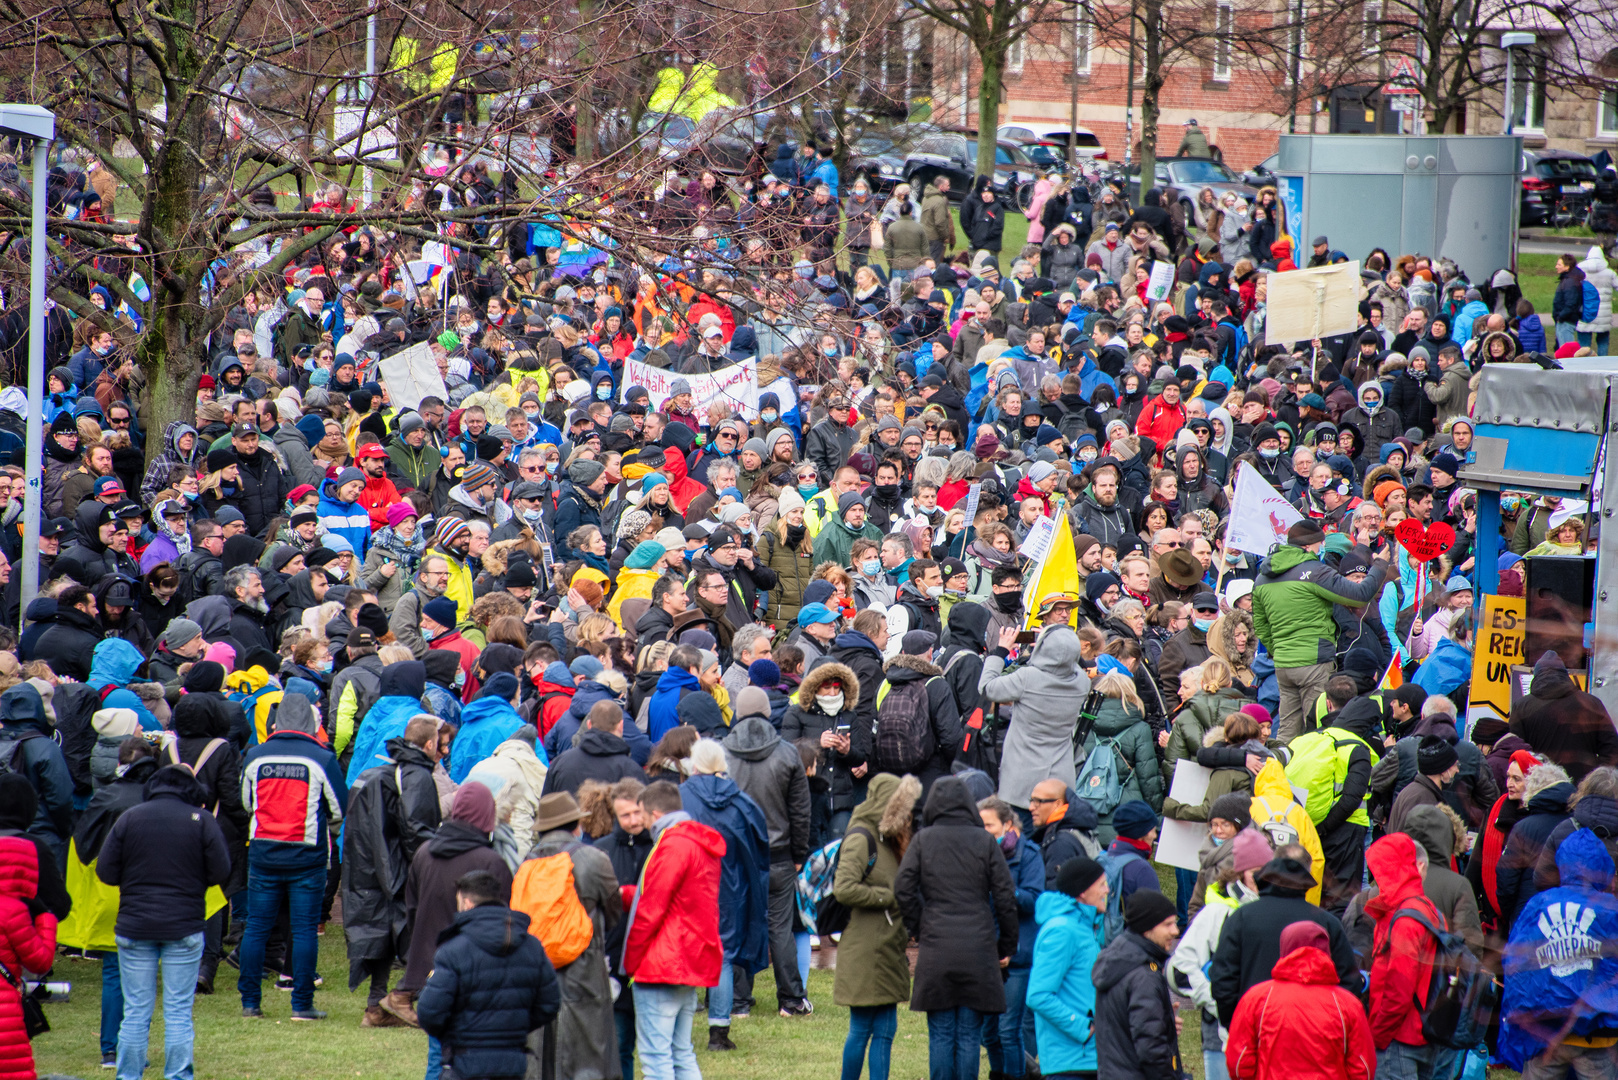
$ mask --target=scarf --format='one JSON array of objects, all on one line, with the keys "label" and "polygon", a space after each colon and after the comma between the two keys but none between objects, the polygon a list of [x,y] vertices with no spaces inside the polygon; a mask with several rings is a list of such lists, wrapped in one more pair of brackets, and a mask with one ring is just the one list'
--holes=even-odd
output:
[{"label": "scarf", "polygon": [[704,615],[713,620],[717,645],[720,651],[729,652],[734,629],[726,618],[726,605],[713,603],[699,595],[696,600],[697,605]]},{"label": "scarf", "polygon": [[1150,845],[1144,838],[1140,839],[1135,839],[1117,835],[1117,841],[1132,847],[1150,857],[1151,851]]},{"label": "scarf", "polygon": [[385,526],[373,535],[371,542],[371,549],[380,548],[393,558],[407,574],[413,575],[425,548],[425,538],[420,528],[408,539],[399,536],[391,526]]},{"label": "scarf", "polygon": [[190,553],[192,549],[192,544],[189,530],[183,527],[177,532],[171,531],[168,526],[167,519],[157,515],[153,523],[156,527],[159,534],[169,539],[174,545],[179,555],[184,555]]},{"label": "scarf", "polygon": [[1017,552],[1000,552],[991,545],[979,540],[972,543],[968,548],[969,552],[977,557],[987,567],[991,569],[1013,562],[1017,557]]}]

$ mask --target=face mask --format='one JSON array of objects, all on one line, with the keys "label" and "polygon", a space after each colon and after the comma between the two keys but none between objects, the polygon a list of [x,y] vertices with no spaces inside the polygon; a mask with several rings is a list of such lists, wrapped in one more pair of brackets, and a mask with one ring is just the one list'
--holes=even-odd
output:
[{"label": "face mask", "polygon": [[1087,463],[1093,462],[1097,457],[1097,451],[1086,449],[1079,452],[1078,456],[1080,461]]},{"label": "face mask", "polygon": [[1210,837],[1217,848],[1222,845],[1227,841],[1211,834]]},{"label": "face mask", "polygon": [[773,423],[778,417],[778,413],[774,410],[763,410],[761,413],[761,419],[767,423]]},{"label": "face mask", "polygon": [[315,670],[322,673],[329,673],[333,670],[334,662],[329,658],[315,666]]},{"label": "face mask", "polygon": [[466,673],[462,670],[458,669],[453,680],[455,687],[459,688],[464,686],[466,679]]},{"label": "face mask", "polygon": [[530,423],[537,423],[540,415],[537,411],[531,412],[525,410],[524,415]]},{"label": "face mask", "polygon": [[861,564],[861,569],[864,574],[869,577],[874,577],[881,571],[882,566],[880,559],[866,559]]},{"label": "face mask", "polygon": [[431,641],[438,635],[438,631],[431,631],[422,626],[420,633],[425,641]]},{"label": "face mask", "polygon": [[926,595],[932,598],[937,598],[943,596],[944,589],[941,584],[936,586],[930,586],[926,588]]},{"label": "face mask", "polygon": [[806,499],[817,493],[819,489],[817,484],[809,483],[811,484],[798,484],[797,489],[802,496]]},{"label": "face mask", "polygon": [[196,501],[200,496],[200,492],[182,492],[182,496],[188,501]]},{"label": "face mask", "polygon": [[545,467],[546,471],[553,474],[557,472],[559,467],[559,460],[546,461]]},{"label": "face mask", "polygon": [[836,357],[838,354],[838,348],[834,345],[823,345],[822,350],[825,355],[829,357]]},{"label": "face mask", "polygon": [[606,385],[598,387],[595,393],[597,400],[609,400],[611,396],[611,385]]},{"label": "face mask", "polygon": [[1375,414],[1381,407],[1381,401],[1365,401],[1364,407],[1368,414]]},{"label": "face mask", "polygon": [[1200,631],[1206,632],[1212,627],[1214,619],[1193,619],[1193,626]]},{"label": "face mask", "polygon": [[878,496],[884,499],[891,499],[896,498],[899,492],[899,487],[896,483],[886,485],[876,485],[875,490]]},{"label": "face mask", "polygon": [[842,710],[845,699],[844,694],[838,693],[830,696],[817,696],[816,700],[820,708],[826,715],[835,716]]},{"label": "face mask", "polygon": [[1279,455],[1279,449],[1266,449],[1262,448],[1258,450],[1260,456],[1266,460],[1275,460]]}]

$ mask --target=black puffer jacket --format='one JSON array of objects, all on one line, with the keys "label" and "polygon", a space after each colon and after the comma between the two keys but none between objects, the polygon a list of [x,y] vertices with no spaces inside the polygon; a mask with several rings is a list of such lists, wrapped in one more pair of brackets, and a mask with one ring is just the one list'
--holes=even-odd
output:
[{"label": "black puffer jacket", "polygon": [[416,852],[433,837],[441,823],[439,796],[433,777],[433,762],[419,747],[398,736],[385,743],[391,761],[362,771],[350,792],[343,833],[342,872],[344,927],[349,960],[351,989],[365,979],[366,961],[402,957],[408,949],[409,914],[406,902],[406,882]]},{"label": "black puffer jacket", "polygon": [[802,864],[810,852],[810,794],[807,776],[797,750],[782,738],[768,720],[757,716],[749,716],[735,725],[722,741],[729,765],[729,775],[739,788],[759,805],[765,816],[769,837],[771,861]]},{"label": "black puffer jacket", "polygon": [[[290,486],[282,473],[274,455],[261,446],[251,454],[238,454],[240,479],[234,504],[245,517],[249,534],[261,536],[270,520],[282,511]],[[356,552],[356,559],[363,553]]]},{"label": "black puffer jacket", "polygon": [[168,766],[158,770],[145,785],[146,802],[125,812],[116,823],[102,848],[96,871],[101,881],[121,889],[116,928],[118,935],[145,940],[171,940],[203,931],[205,920],[205,893],[210,886],[224,885],[230,877],[231,861],[221,830],[212,815],[199,812],[205,793],[186,767]]},{"label": "black puffer jacket", "polygon": [[[868,691],[849,667],[836,661],[818,665],[804,677],[782,721],[780,734],[789,744],[806,739],[819,748],[822,733],[849,724],[851,746],[847,756],[821,746],[816,771],[816,780],[827,784],[831,793],[833,810],[852,809],[859,800],[855,794],[851,770],[868,761],[871,741],[871,726],[857,722],[859,701],[868,693],[874,694],[877,682]],[[833,717],[824,713],[816,700],[816,692],[830,679],[840,680],[845,701],[841,711]]]},{"label": "black puffer jacket", "polygon": [[451,926],[441,934],[432,972],[417,1001],[417,1015],[424,1030],[444,1043],[446,1061],[453,1058],[455,1074],[471,1077],[514,1078],[526,1075],[528,1034],[552,1022],[560,1012],[561,994],[556,974],[539,939],[528,932],[529,917],[498,904],[486,904],[458,914]]},{"label": "black puffer jacket", "polygon": [[1172,1000],[1164,969],[1169,953],[1133,931],[1125,931],[1106,946],[1098,956],[1091,976],[1096,989],[1094,1022],[1098,1075],[1113,1080],[1177,1080],[1186,1075],[1180,1057]]},{"label": "black puffer jacket", "polygon": [[645,773],[634,760],[628,743],[620,736],[587,727],[579,737],[577,746],[565,751],[554,761],[545,778],[544,793],[561,792],[575,793],[585,780],[596,780],[611,785],[620,779],[629,778],[645,781]]},{"label": "black puffer jacket", "polygon": [[214,740],[225,740],[224,744],[211,752],[195,776],[205,793],[204,809],[216,812],[228,842],[235,844],[245,842],[249,817],[242,804],[240,755],[232,742],[232,725],[236,717],[244,715],[239,705],[234,706],[220,695],[208,693],[189,693],[181,696],[173,711],[172,729],[178,737],[178,759],[193,768]]},{"label": "black puffer jacket", "polygon": [[109,574],[117,574],[131,581],[140,580],[138,564],[126,553],[109,548],[99,540],[99,516],[105,508],[100,502],[92,500],[82,504],[75,513],[76,537],[74,543],[63,550],[53,567],[53,573],[67,576],[87,587],[92,587]]},{"label": "black puffer jacket", "polygon": [[93,651],[104,636],[97,620],[75,607],[58,608],[55,621],[41,634],[34,646],[33,658],[44,661],[58,676],[70,677],[82,682],[89,677]]},{"label": "black puffer jacket", "polygon": [[967,1007],[983,1013],[1002,1013],[1007,1009],[999,960],[1015,955],[1018,946],[1019,910],[1009,869],[997,842],[982,827],[981,817],[965,783],[954,776],[937,781],[924,806],[924,827],[909,845],[894,883],[894,893],[909,931],[919,944],[911,1007],[919,1012]]}]

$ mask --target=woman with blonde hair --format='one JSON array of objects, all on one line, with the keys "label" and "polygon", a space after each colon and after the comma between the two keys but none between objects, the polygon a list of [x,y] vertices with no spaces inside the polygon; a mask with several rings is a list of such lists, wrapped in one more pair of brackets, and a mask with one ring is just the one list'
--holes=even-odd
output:
[{"label": "woman with blonde hair", "polygon": [[[1169,761],[1194,760],[1208,732],[1221,724],[1228,715],[1239,710],[1246,699],[1232,687],[1232,673],[1230,664],[1216,656],[1210,656],[1196,670],[1198,674],[1194,684],[1196,691],[1176,716],[1166,746],[1166,756]],[[1186,689],[1182,673],[1182,696]]]},{"label": "woman with blonde hair", "polygon": [[[1155,812],[1160,809],[1164,796],[1164,780],[1160,770],[1154,736],[1133,678],[1124,672],[1113,670],[1093,681],[1090,688],[1104,696],[1093,727],[1083,742],[1080,758],[1086,760],[1102,739],[1111,743],[1122,789],[1119,805],[1138,800],[1147,802]],[[1101,816],[1097,837],[1105,849],[1116,837],[1110,811]]]}]

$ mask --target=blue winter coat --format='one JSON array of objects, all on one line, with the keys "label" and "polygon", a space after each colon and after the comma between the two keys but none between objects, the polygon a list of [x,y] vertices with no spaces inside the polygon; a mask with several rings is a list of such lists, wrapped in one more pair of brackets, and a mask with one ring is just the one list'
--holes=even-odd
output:
[{"label": "blue winter coat", "polygon": [[458,914],[450,927],[440,933],[431,975],[419,996],[417,1011],[423,1030],[445,1043],[446,1059],[453,1055],[455,1076],[513,1078],[526,1075],[528,1034],[552,1022],[560,1012],[561,994],[558,979],[539,939],[528,932],[530,917],[498,904],[486,904]]},{"label": "blue winter coat", "polygon": [[[391,695],[378,698],[364,716],[353,738],[351,760],[344,780],[351,789],[362,772],[390,759],[386,746],[388,740],[402,736],[411,718],[424,711],[420,699],[402,695]],[[460,746],[458,737],[454,745]]]},{"label": "blue winter coat", "polygon": [[98,691],[109,685],[118,687],[101,700],[98,709],[126,708],[134,711],[144,731],[161,731],[162,725],[143,704],[138,695],[125,688],[133,681],[145,658],[135,646],[122,638],[106,638],[94,648],[91,669],[85,684]]},{"label": "blue winter coat", "polygon": [[762,809],[730,779],[712,775],[698,775],[686,780],[680,787],[684,811],[696,821],[722,833],[726,847],[722,861],[719,898],[720,930],[726,960],[753,973],[768,965],[769,941],[768,901],[770,857],[767,825]]},{"label": "blue winter coat", "polygon": [[1489,308],[1480,300],[1467,303],[1456,315],[1451,327],[1451,337],[1462,344],[1470,339],[1475,321],[1489,314]]},{"label": "blue winter coat", "polygon": [[624,713],[624,728],[622,736],[629,747],[631,756],[637,764],[643,766],[650,755],[652,744],[609,689],[593,680],[585,680],[578,685],[568,709],[557,719],[544,739],[545,750],[552,761],[573,746],[573,739],[583,726],[591,707],[602,701],[615,701]]},{"label": "blue winter coat", "polygon": [[[477,699],[463,707],[459,732],[453,744],[448,771],[452,780],[459,785],[476,764],[489,757],[500,744],[510,738],[525,722],[507,700],[492,696]],[[550,763],[543,746],[536,741],[536,753],[542,763]]]},{"label": "blue winter coat", "polygon": [[357,560],[363,560],[369,543],[371,532],[371,523],[368,511],[358,503],[345,502],[337,498],[335,480],[329,479],[322,482],[317,510],[320,525],[329,533],[335,533],[349,542]]},{"label": "blue winter coat", "polygon": [[1090,976],[1104,939],[1104,913],[1061,892],[1042,892],[1036,905],[1036,917],[1039,927],[1026,994],[1026,1006],[1034,1013],[1037,1049],[1041,1070],[1048,1074],[1096,1071],[1098,1066],[1094,1031],[1095,988]]},{"label": "blue winter coat", "polygon": [[683,691],[700,689],[700,681],[687,670],[679,668],[669,668],[659,678],[656,689],[650,698],[647,736],[654,745],[668,732],[681,724],[678,714],[678,708]]},{"label": "blue winter coat", "polygon": [[1028,968],[1032,963],[1035,938],[1038,932],[1036,917],[1036,904],[1044,892],[1046,875],[1043,857],[1039,846],[1024,837],[1019,837],[1016,853],[1007,863],[1013,881],[1019,912],[1019,945],[1009,964],[1011,968]]},{"label": "blue winter coat", "polygon": [[[1579,829],[1565,840],[1555,855],[1562,885],[1532,897],[1516,920],[1504,956],[1505,986],[1499,1042],[1500,1058],[1518,1071],[1547,1047],[1546,1032],[1561,1028],[1564,1017],[1575,1016],[1570,1034],[1581,1036],[1618,1029],[1618,959],[1603,947],[1618,937],[1618,899],[1610,893],[1615,866],[1602,841],[1589,829]],[[1555,1018],[1547,1029],[1546,1013]]]},{"label": "blue winter coat", "polygon": [[1447,695],[1471,678],[1473,658],[1472,653],[1448,638],[1440,640],[1428,657],[1416,670],[1411,682],[1421,687],[1429,694]]}]

